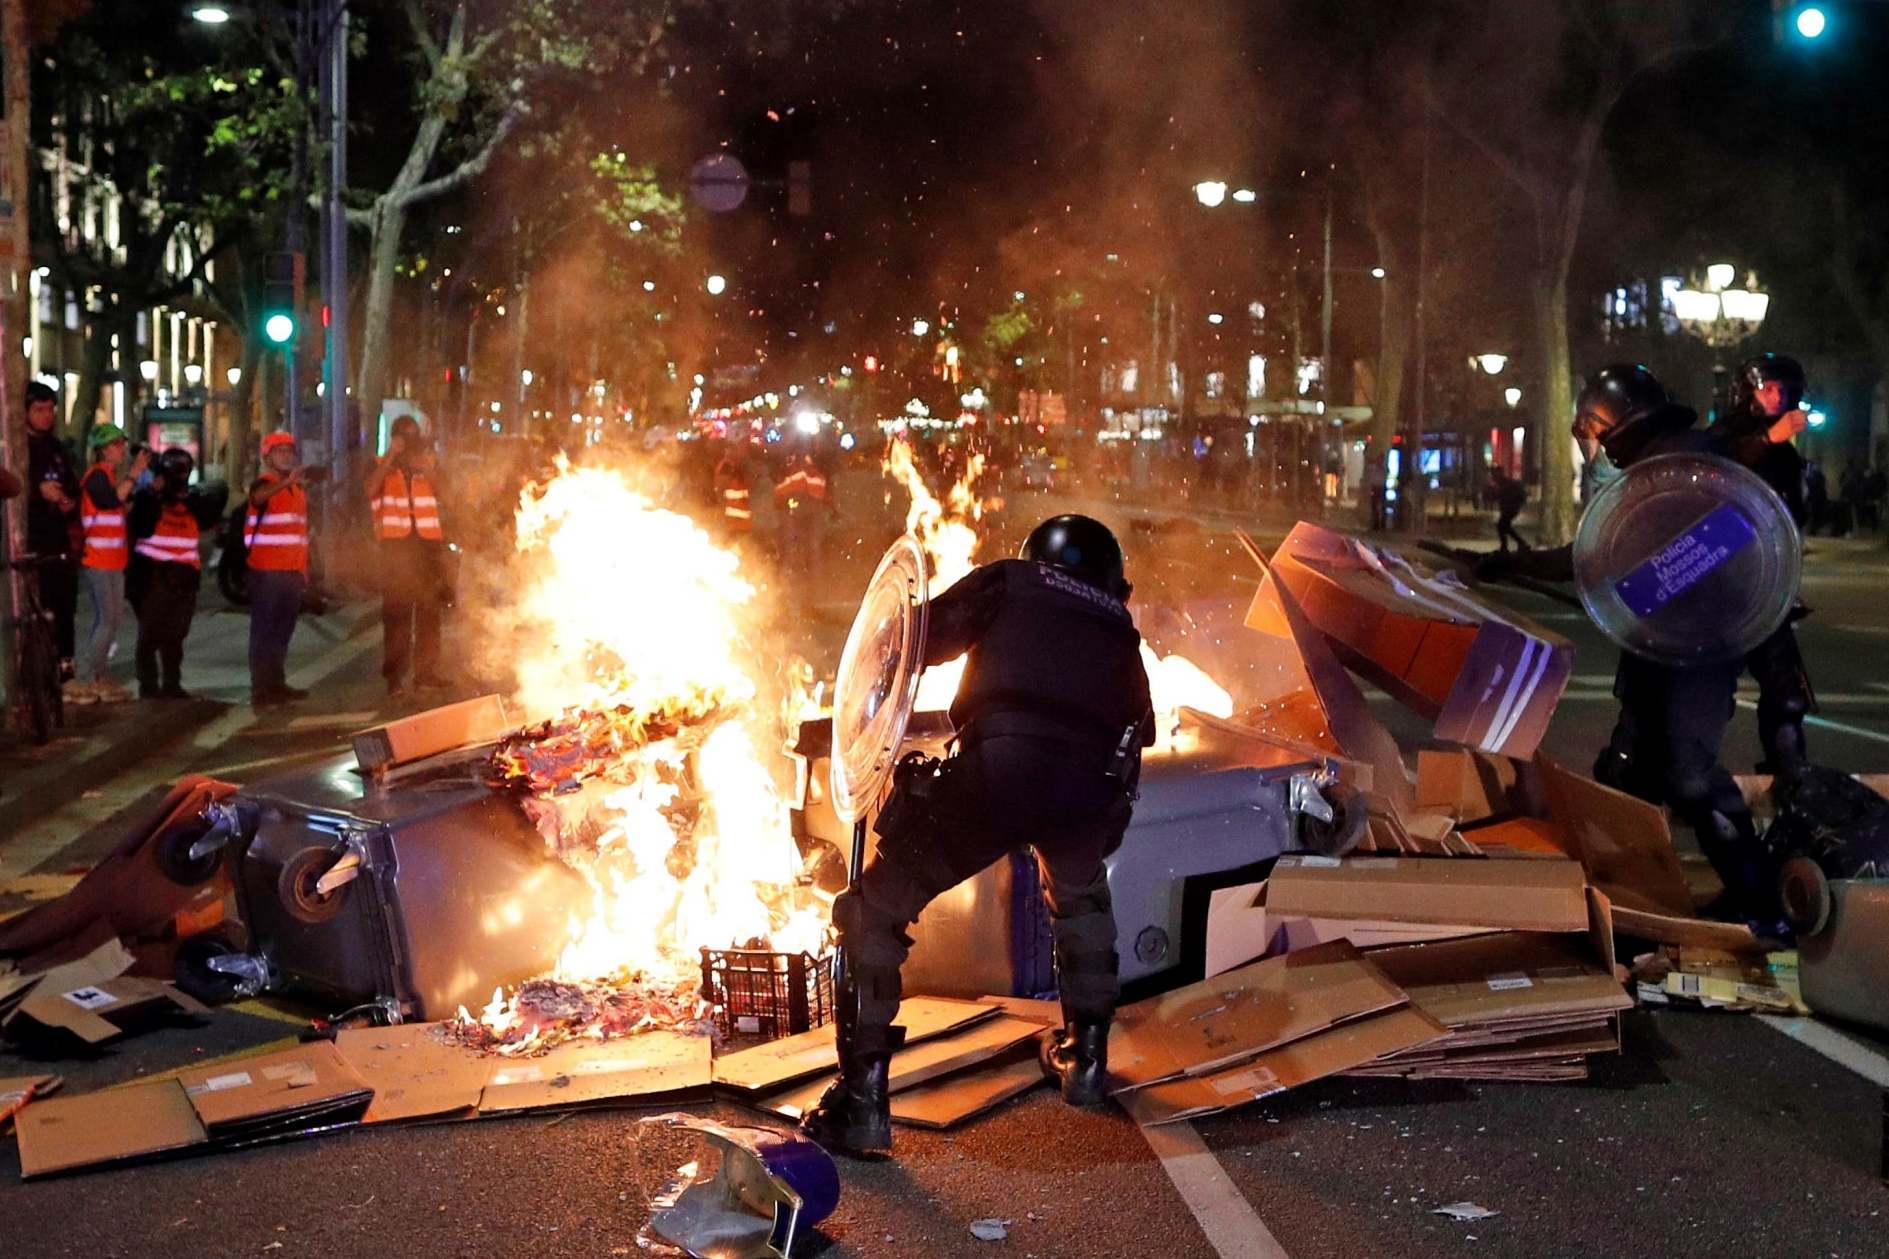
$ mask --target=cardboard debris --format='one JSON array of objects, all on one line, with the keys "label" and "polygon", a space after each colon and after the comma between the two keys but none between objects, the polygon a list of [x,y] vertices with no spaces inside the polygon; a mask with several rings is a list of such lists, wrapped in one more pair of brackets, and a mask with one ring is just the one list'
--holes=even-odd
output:
[{"label": "cardboard debris", "polygon": [[473,1117],[497,1061],[442,1038],[437,1022],[343,1029],[336,1034],[335,1048],[347,1065],[373,1089],[374,1097],[362,1121],[369,1124],[434,1118]]},{"label": "cardboard debris", "polygon": [[1241,723],[1261,734],[1334,752],[1365,772],[1361,781],[1355,772],[1353,784],[1400,801],[1407,798],[1411,787],[1396,740],[1370,710],[1365,699],[1325,638],[1313,627],[1291,589],[1281,581],[1256,544],[1242,532],[1238,538],[1260,572],[1260,585],[1245,617],[1245,626],[1256,634],[1266,672],[1252,682],[1257,702],[1240,715]]},{"label": "cardboard debris", "polygon": [[1188,1075],[1206,1074],[1247,1061],[1268,1050],[1364,1015],[1405,1003],[1404,995],[1348,943],[1339,942],[1261,961],[1119,1009],[1110,1038],[1110,1082],[1117,1093]]},{"label": "cardboard debris", "polygon": [[1389,945],[1454,938],[1491,932],[1500,928],[1467,924],[1434,925],[1396,922],[1383,922],[1271,912],[1267,903],[1267,881],[1211,891],[1206,922],[1205,975],[1211,977],[1266,956],[1286,953],[1343,940],[1363,950]]},{"label": "cardboard debris", "polygon": [[34,1075],[0,1079],[0,1133],[4,1133],[12,1124],[13,1118],[33,1100],[44,1097],[59,1088],[63,1082],[61,1077],[56,1075]]},{"label": "cardboard debris", "polygon": [[1657,943],[1685,947],[1717,948],[1733,952],[1759,954],[1763,949],[1747,925],[1740,923],[1729,923],[1643,910],[1626,903],[1616,906],[1613,913],[1614,927],[1620,934]]},{"label": "cardboard debris", "polygon": [[90,1093],[54,1097],[29,1104],[16,1118],[22,1177],[26,1179],[82,1168],[116,1164],[205,1145],[208,1134],[180,1079],[169,1079]]},{"label": "cardboard debris", "polygon": [[1144,1127],[1202,1117],[1280,1093],[1431,1042],[1446,1035],[1445,1027],[1414,1006],[1402,1006],[1324,1030],[1266,1051],[1238,1065],[1203,1075],[1183,1077],[1132,1091],[1121,1100],[1131,1116]]},{"label": "cardboard debris", "polygon": [[1439,738],[1510,756],[1527,757],[1534,754],[1573,669],[1573,644],[1509,610],[1497,608],[1455,580],[1445,579],[1391,552],[1308,522],[1297,524],[1272,558],[1274,571],[1346,664],[1434,723]]},{"label": "cardboard debris", "polygon": [[1025,1045],[977,1067],[896,1093],[891,1097],[891,1112],[894,1123],[935,1130],[949,1129],[980,1115],[1046,1082],[1034,1045]]},{"label": "cardboard debris", "polygon": [[[831,1070],[835,1062],[835,1027],[831,1024],[716,1058],[712,1080],[719,1086],[750,1094],[769,1094],[793,1082]],[[906,1029],[906,1044],[910,1045],[997,1015],[998,1007],[986,1003],[934,997],[911,997],[901,1002],[896,1023]]]},{"label": "cardboard debris", "polygon": [[[888,1089],[892,1094],[969,1068],[1001,1055],[1025,1040],[1036,1042],[1044,1030],[1043,1025],[1031,1020],[1003,1015],[905,1047],[894,1053],[889,1064]],[[797,1120],[811,1109],[837,1074],[829,1072],[760,1101],[759,1108]]]},{"label": "cardboard debris", "polygon": [[1535,758],[1547,803],[1549,816],[1566,842],[1568,854],[1581,862],[1593,883],[1618,905],[1682,917],[1691,916],[1694,907],[1689,887],[1675,851],[1663,809],[1561,768],[1544,755]]},{"label": "cardboard debris", "polygon": [[1485,753],[1467,747],[1426,748],[1418,751],[1414,802],[1417,808],[1444,813],[1463,825],[1517,812],[1519,807],[1515,797],[1520,773],[1515,762],[1507,757]]},{"label": "cardboard debris", "polygon": [[1573,861],[1508,861],[1378,857],[1328,858],[1288,855],[1277,862],[1267,886],[1267,910],[1273,915],[1445,926],[1472,924],[1483,927],[1553,932],[1582,931],[1589,922],[1582,868]]},{"label": "cardboard debris", "polygon": [[1611,956],[1597,947],[1596,935],[1550,935],[1507,932],[1459,940],[1381,949],[1369,955],[1408,995],[1411,1003],[1449,1029],[1447,1037],[1383,1057],[1360,1073],[1422,1075],[1428,1078],[1508,1078],[1517,1071],[1532,1075],[1551,1069],[1560,1078],[1580,1078],[1588,1055],[1619,1050],[1619,1014],[1633,1005],[1613,973]]},{"label": "cardboard debris", "polygon": [[488,695],[442,706],[353,734],[352,742],[359,768],[370,774],[380,774],[403,765],[468,745],[496,741],[511,730],[514,724],[500,696]]},{"label": "cardboard debris", "polygon": [[206,1007],[168,983],[125,975],[134,963],[131,954],[115,937],[77,960],[33,976],[13,976],[12,1007],[0,1024],[9,1039],[74,1037],[84,1045],[99,1045],[172,1014],[206,1014]]},{"label": "cardboard debris", "polygon": [[1805,1015],[1810,1012],[1799,995],[1776,975],[1768,958],[1714,948],[1668,946],[1634,959],[1633,974],[1640,999],[1647,1004],[1687,1004],[1712,1009]]},{"label": "cardboard debris", "polygon": [[708,1088],[712,1073],[712,1046],[708,1037],[654,1029],[621,1039],[566,1042],[541,1057],[501,1061],[495,1065],[478,1101],[480,1114],[566,1108],[611,1101],[673,1099]]},{"label": "cardboard debris", "polygon": [[371,1099],[372,1089],[341,1057],[332,1042],[314,1041],[295,1048],[182,1072],[178,1079],[207,1132],[216,1140],[237,1140],[294,1131],[316,1123],[328,1124],[358,1119]]}]

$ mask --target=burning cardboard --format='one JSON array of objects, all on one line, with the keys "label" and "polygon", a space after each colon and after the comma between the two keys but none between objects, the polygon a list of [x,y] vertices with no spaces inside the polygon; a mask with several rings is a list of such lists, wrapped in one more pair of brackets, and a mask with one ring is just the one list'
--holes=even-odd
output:
[{"label": "burning cardboard", "polygon": [[1391,552],[1307,522],[1298,523],[1274,555],[1274,570],[1346,663],[1435,724],[1436,736],[1492,752],[1527,758],[1536,750],[1573,668],[1573,645],[1506,609],[1499,609],[1457,582],[1433,573]]}]

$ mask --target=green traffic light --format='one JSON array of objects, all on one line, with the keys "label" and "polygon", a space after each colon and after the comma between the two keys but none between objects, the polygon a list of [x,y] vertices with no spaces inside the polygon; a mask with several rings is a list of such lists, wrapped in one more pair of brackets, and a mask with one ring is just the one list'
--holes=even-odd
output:
[{"label": "green traffic light", "polygon": [[273,344],[284,345],[294,337],[296,328],[294,317],[286,313],[278,312],[266,317],[263,327],[265,337]]}]

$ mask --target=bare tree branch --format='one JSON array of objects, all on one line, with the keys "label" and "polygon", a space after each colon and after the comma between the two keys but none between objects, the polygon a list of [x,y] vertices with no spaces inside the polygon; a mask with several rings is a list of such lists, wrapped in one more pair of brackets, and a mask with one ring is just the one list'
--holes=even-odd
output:
[{"label": "bare tree branch", "polygon": [[456,190],[484,173],[494,155],[503,145],[511,133],[529,112],[529,107],[522,98],[514,97],[480,150],[447,174],[413,186],[402,193],[391,191],[388,195],[397,197],[402,206],[411,206]]},{"label": "bare tree branch", "polygon": [[437,70],[441,59],[441,51],[433,35],[427,18],[417,0],[406,0],[405,10],[410,28],[430,70]]}]

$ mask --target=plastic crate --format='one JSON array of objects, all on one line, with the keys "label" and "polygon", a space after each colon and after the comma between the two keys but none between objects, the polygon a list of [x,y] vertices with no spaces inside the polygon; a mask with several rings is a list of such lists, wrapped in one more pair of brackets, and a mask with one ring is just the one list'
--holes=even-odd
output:
[{"label": "plastic crate", "polygon": [[770,1041],[829,1023],[834,1013],[834,951],[819,955],[746,949],[713,950],[701,948],[703,996],[712,1006],[718,1031],[725,1037],[754,1037]]}]

